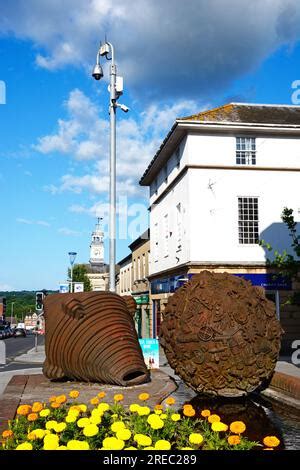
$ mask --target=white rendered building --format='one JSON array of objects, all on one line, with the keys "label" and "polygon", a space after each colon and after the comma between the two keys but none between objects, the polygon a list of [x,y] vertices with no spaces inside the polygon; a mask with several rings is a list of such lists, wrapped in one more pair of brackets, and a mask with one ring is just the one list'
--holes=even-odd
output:
[{"label": "white rendered building", "polygon": [[295,220],[299,222],[300,199],[300,106],[262,105],[231,103],[219,108],[176,120],[170,131],[142,177],[139,184],[150,187],[151,274],[151,295],[156,323],[154,334],[158,334],[161,309],[166,298],[195,272],[205,269],[243,274],[255,284],[264,286],[276,302],[279,316],[279,290],[291,288],[283,280],[274,282],[266,267],[266,259],[269,255],[259,244],[259,240],[264,239],[280,251],[291,246],[291,241],[287,230],[281,220],[281,214],[284,207],[293,208]]}]

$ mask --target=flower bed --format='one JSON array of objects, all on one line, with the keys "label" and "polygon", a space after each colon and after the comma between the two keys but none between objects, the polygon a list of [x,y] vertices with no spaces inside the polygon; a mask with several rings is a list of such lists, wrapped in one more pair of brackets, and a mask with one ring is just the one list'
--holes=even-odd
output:
[{"label": "flower bed", "polygon": [[70,403],[65,395],[49,397],[49,404],[36,402],[31,405],[26,404],[19,406],[16,418],[9,422],[8,429],[2,432],[2,446],[4,450],[165,450],[249,450],[254,448],[270,450],[278,446],[280,442],[276,436],[266,436],[261,443],[251,441],[243,436],[247,426],[241,421],[235,421],[228,424],[222,423],[220,417],[207,409],[203,410],[196,417],[196,412],[192,405],[184,405],[183,409],[179,412],[174,409],[175,400],[171,397],[166,400],[166,407],[157,404],[152,411],[146,404],[150,396],[146,393],[141,393],[138,398],[137,403],[132,403],[127,409],[121,404],[124,398],[122,394],[115,395],[113,404],[105,403],[105,392],[101,392],[95,397],[90,400],[90,407],[79,402],[79,391],[74,390],[69,393]]}]

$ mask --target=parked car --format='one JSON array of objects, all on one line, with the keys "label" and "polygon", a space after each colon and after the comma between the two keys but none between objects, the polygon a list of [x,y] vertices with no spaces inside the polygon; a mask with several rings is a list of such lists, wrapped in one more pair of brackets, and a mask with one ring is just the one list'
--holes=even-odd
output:
[{"label": "parked car", "polygon": [[13,336],[16,337],[26,337],[26,330],[23,328],[16,328],[14,331]]},{"label": "parked car", "polygon": [[9,325],[2,325],[4,324],[0,325],[0,339],[4,339],[8,338],[12,336],[12,331]]}]

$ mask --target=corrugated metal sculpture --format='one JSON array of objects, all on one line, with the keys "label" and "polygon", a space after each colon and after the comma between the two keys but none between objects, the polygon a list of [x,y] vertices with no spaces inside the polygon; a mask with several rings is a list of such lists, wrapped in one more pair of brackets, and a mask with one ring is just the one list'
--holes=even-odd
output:
[{"label": "corrugated metal sculpture", "polygon": [[150,380],[149,372],[145,364],[132,317],[128,309],[128,304],[132,309],[133,303],[129,299],[125,300],[119,295],[109,292],[88,292],[84,293],[48,295],[44,301],[45,323],[45,342],[46,358],[42,372],[50,379],[57,380],[67,378],[82,381],[98,382],[126,386],[141,384]]},{"label": "corrugated metal sculpture", "polygon": [[178,290],[170,297],[164,313],[161,328],[161,342],[170,365],[185,382],[197,392],[217,396],[242,396],[266,385],[272,377],[279,353],[282,330],[275,314],[275,305],[265,297],[263,289],[252,287],[251,283],[239,277],[224,273],[203,272],[193,276],[191,280]]}]

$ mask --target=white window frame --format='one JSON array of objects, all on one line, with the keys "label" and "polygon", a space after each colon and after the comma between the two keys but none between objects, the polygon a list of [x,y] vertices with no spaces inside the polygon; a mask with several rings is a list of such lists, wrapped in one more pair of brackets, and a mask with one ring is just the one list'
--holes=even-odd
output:
[{"label": "white window frame", "polygon": [[247,136],[236,136],[236,165],[256,165],[256,138]]},{"label": "white window frame", "polygon": [[[248,246],[255,245],[255,246],[259,244],[259,196],[238,196],[237,200],[238,230],[238,242],[239,246]],[[257,203],[257,207],[255,209],[254,204]],[[242,227],[241,231],[241,224],[246,224]],[[245,207],[246,201],[247,199],[247,207]],[[250,204],[254,205],[251,209]],[[257,241],[256,238],[256,231],[257,233]],[[251,232],[254,235],[250,236]],[[244,211],[242,214],[242,210]],[[245,235],[248,234],[248,236]]]}]

